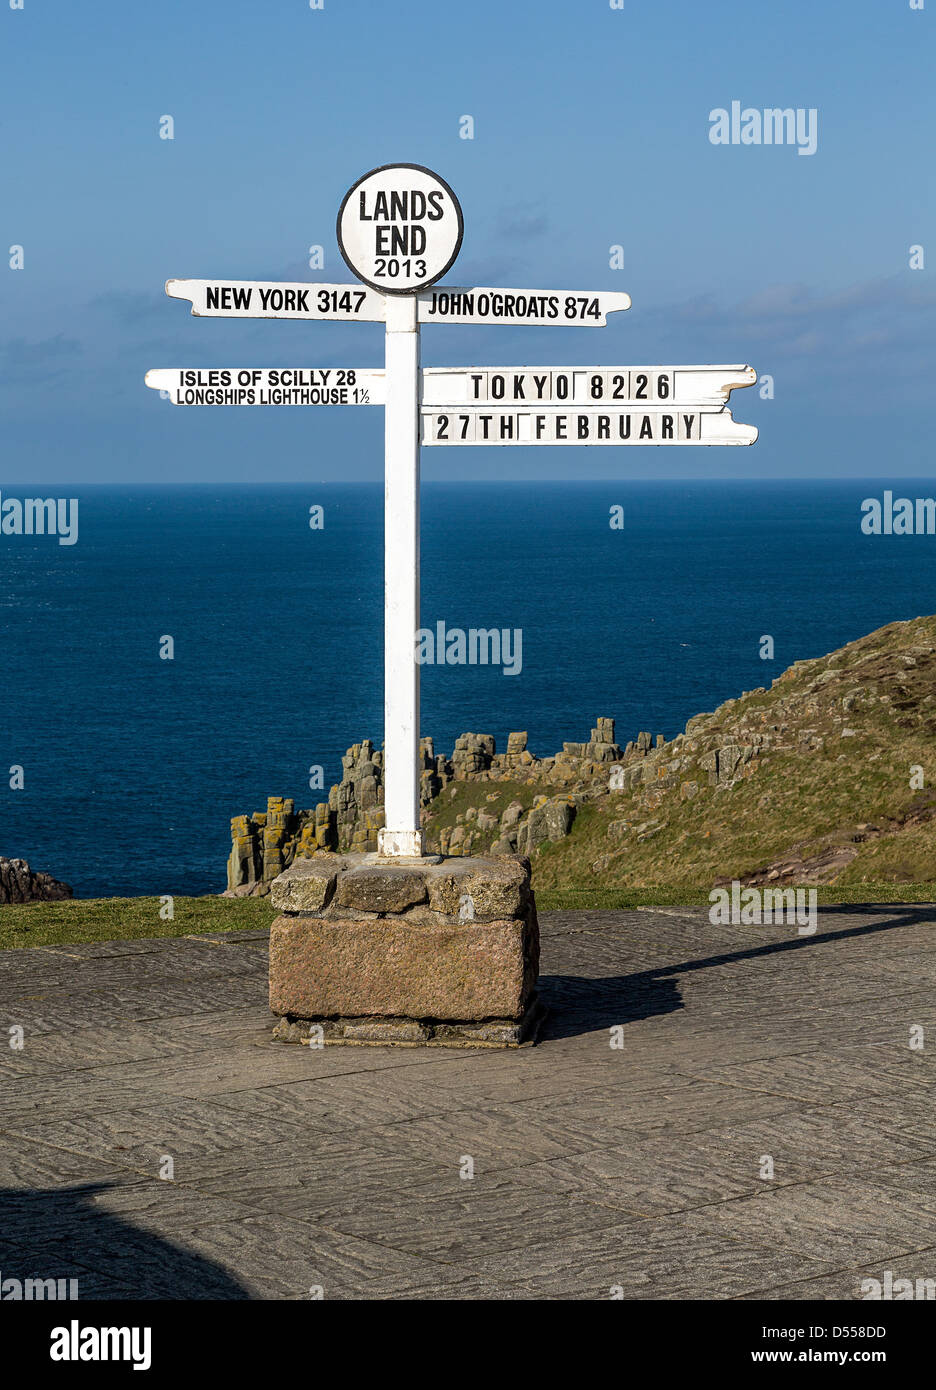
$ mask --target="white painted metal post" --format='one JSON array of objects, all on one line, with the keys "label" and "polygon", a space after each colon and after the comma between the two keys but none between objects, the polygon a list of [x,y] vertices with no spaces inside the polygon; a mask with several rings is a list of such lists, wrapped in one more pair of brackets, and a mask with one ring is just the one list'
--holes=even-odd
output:
[{"label": "white painted metal post", "polygon": [[419,409],[420,339],[416,295],[388,295],[386,301],[385,508],[384,758],[385,824],[378,837],[379,853],[392,856],[420,856],[424,850],[420,824],[419,711],[420,669],[415,659],[416,634],[419,627],[420,575],[420,468]]}]

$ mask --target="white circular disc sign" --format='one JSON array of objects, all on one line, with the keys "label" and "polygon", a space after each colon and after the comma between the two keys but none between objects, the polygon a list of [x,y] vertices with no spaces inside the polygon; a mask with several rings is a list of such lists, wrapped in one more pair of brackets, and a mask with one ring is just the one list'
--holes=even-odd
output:
[{"label": "white circular disc sign", "polygon": [[420,165],[395,164],[380,167],[362,176],[345,195],[338,213],[337,234],[340,251],[347,265],[360,280],[380,292],[391,294],[413,294],[438,280],[448,271],[459,253],[463,236],[463,214],[455,193],[441,177]]}]

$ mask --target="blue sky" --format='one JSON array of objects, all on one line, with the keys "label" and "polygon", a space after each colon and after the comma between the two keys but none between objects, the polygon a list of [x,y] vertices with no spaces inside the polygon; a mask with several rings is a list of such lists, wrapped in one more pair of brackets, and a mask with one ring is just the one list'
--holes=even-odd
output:
[{"label": "blue sky", "polygon": [[[322,11],[301,0],[166,0],[155,6],[117,0],[24,0],[23,10],[0,9],[0,146],[3,152],[0,379],[4,483],[378,480],[382,469],[382,410],[176,409],[142,385],[149,366],[382,365],[380,326],[196,319],[161,289],[168,276],[350,280],[336,248],[334,222],[342,193],[366,169],[395,160],[427,164],[453,184],[465,210],[466,238],[449,283],[629,291],[634,306],[603,329],[440,328],[423,330],[424,364],[749,362],[775,379],[775,399],[735,392],[734,415],[761,428],[753,449],[424,450],[424,478],[907,476],[932,472],[930,417],[934,360],[933,28],[936,0],[920,11],[903,0],[624,3],[617,11],[605,0],[434,1],[326,0]],[[818,109],[818,151],[806,158],[790,147],[711,145],[709,111],[731,105]],[[308,246],[325,246],[325,270],[308,271]],[[24,246],[24,269],[7,270],[7,246]],[[923,245],[926,269],[909,269],[910,246]],[[458,138],[461,116],[474,117],[475,139]],[[609,268],[609,247],[624,247],[624,270]],[[160,117],[173,116],[175,139],[159,139]]]}]

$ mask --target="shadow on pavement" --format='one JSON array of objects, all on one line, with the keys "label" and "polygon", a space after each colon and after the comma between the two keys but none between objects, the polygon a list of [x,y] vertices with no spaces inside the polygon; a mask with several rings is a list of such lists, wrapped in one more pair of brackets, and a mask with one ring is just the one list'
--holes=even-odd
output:
[{"label": "shadow on pavement", "polygon": [[[887,932],[903,927],[930,924],[936,927],[936,913],[931,905],[902,905],[844,904],[820,908],[819,921],[837,914],[850,917],[891,913],[887,920],[799,936],[692,959],[637,973],[598,978],[558,975],[541,975],[538,988],[549,1013],[540,1033],[540,1041],[572,1036],[672,1012],[684,1007],[676,977],[693,972],[782,953],[814,950],[833,942]],[[626,963],[627,946],[622,944],[622,965]],[[738,928],[756,933],[757,926]],[[708,924],[700,920],[700,931]]]},{"label": "shadow on pavement", "polygon": [[16,1297],[16,1286],[6,1283],[11,1279],[24,1286],[26,1280],[77,1280],[77,1299],[178,1299],[183,1300],[248,1299],[253,1296],[223,1267],[131,1223],[129,1218],[92,1204],[95,1197],[115,1188],[111,1183],[93,1183],[76,1187],[43,1189],[0,1189],[0,1297]]}]

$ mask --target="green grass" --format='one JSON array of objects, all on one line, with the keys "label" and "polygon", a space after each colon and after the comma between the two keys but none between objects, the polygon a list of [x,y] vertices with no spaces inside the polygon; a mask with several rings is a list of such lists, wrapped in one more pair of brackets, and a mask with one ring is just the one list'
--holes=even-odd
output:
[{"label": "green grass", "polygon": [[[534,875],[537,909],[586,910],[600,909],[623,910],[639,907],[692,906],[709,906],[709,889],[689,889],[675,890],[668,886],[614,889],[601,887],[560,889],[551,888],[537,889]],[[870,883],[816,886],[818,905],[856,904],[936,903],[936,882],[923,883]],[[784,890],[791,886],[783,883]]]},{"label": "green grass", "polygon": [[153,897],[127,898],[76,899],[53,903],[16,904],[0,906],[0,949],[57,945],[84,942],[182,936],[239,930],[268,928],[275,915],[267,897],[234,899],[211,895],[200,897],[175,897],[173,901],[174,919],[166,922],[160,918],[161,899]]},{"label": "green grass", "polygon": [[[499,818],[511,802],[519,801],[526,811],[531,807],[536,796],[541,794],[556,795],[556,788],[545,784],[529,784],[507,781],[495,783],[473,782],[451,782],[432,803],[430,820],[427,826],[427,840],[437,847],[443,829],[454,829],[459,813],[463,816],[468,809],[483,810]],[[497,837],[497,831],[491,829],[482,836],[483,847],[487,850]],[[466,822],[465,831],[476,831],[476,822]]]},{"label": "green grass", "polygon": [[[165,922],[159,918],[160,901],[156,898],[81,899],[49,904],[7,905],[0,907],[0,949],[62,945],[72,943],[153,938],[268,928],[275,915],[268,898],[229,899],[213,896],[174,899],[174,920]],[[536,891],[538,909],[620,910],[646,906],[708,906],[708,889],[679,889],[662,886],[646,888],[544,888]],[[873,903],[936,903],[936,883],[870,883],[841,886],[820,886],[817,890],[819,905]]]}]

